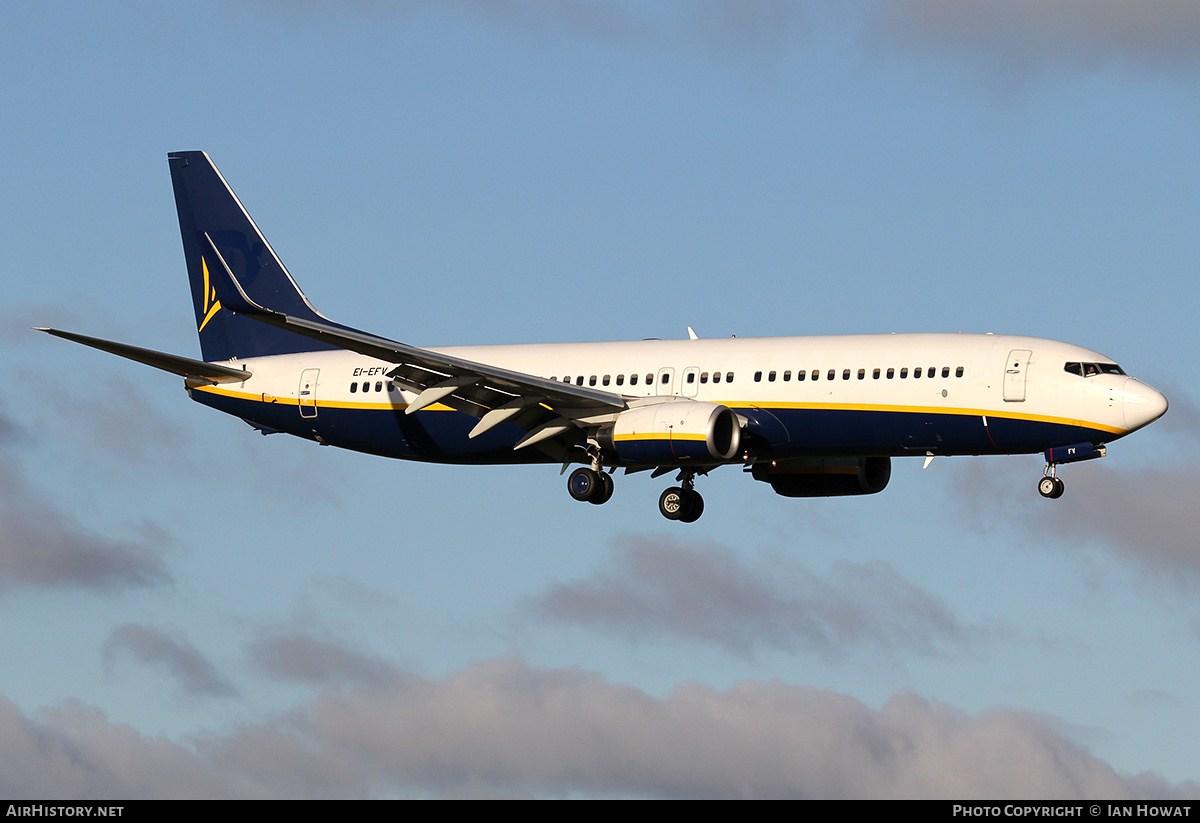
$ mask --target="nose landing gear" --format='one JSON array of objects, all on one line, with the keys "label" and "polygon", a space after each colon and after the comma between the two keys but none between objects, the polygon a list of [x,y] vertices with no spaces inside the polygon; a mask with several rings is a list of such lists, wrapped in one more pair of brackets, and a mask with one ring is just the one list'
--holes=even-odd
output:
[{"label": "nose landing gear", "polygon": [[1077,462],[1100,458],[1106,456],[1106,449],[1104,445],[1095,445],[1091,443],[1080,443],[1075,445],[1051,448],[1045,451],[1046,465],[1043,478],[1039,481],[1038,488],[1040,494],[1044,497],[1050,499],[1058,499],[1064,494],[1064,482],[1056,476],[1057,466],[1061,464]]}]

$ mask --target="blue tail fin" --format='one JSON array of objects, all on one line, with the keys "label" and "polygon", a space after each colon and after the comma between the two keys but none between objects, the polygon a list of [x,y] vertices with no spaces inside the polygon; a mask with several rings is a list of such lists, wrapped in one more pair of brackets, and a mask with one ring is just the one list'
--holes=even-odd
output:
[{"label": "blue tail fin", "polygon": [[169,162],[203,359],[212,361],[337,348],[223,309],[210,282],[210,271],[221,262],[210,259],[214,245],[249,297],[259,305],[294,317],[327,322],[309,303],[214,164],[203,151],[168,153]]}]

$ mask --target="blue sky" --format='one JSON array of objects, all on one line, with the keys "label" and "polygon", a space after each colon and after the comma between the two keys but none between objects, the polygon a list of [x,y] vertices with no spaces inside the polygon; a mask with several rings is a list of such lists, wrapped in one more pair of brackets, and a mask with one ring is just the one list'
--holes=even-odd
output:
[{"label": "blue sky", "polygon": [[[1196,349],[1200,9],[1164,2],[878,0],[855,5],[699,2],[315,2],[7,3],[1,12],[0,260],[8,295],[0,306],[0,730],[0,795],[8,797],[251,796],[954,796],[1199,796],[1200,650],[1197,395],[1185,374]],[[314,303],[331,318],[418,345],[537,342],[700,336],[946,331],[1034,334],[1099,349],[1170,397],[1172,410],[1154,427],[1112,445],[1106,460],[1066,468],[1067,495],[1053,504],[1037,496],[1038,456],[898,462],[887,491],[865,499],[786,500],[730,468],[705,479],[706,516],[688,529],[662,520],[654,504],[665,481],[619,476],[613,501],[598,508],[572,502],[555,467],[449,467],[393,462],[258,433],[189,401],[175,378],[29,331],[46,324],[195,357],[197,350],[165,152],[207,150]]]}]

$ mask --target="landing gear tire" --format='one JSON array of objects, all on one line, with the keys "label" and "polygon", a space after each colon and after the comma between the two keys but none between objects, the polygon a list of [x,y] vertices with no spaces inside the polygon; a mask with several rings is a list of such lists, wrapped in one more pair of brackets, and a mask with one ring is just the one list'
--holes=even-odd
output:
[{"label": "landing gear tire", "polygon": [[688,523],[695,522],[703,513],[704,505],[702,496],[693,490],[677,487],[673,487],[664,491],[660,497],[659,502],[660,513],[667,519]]},{"label": "landing gear tire", "polygon": [[1061,497],[1065,490],[1065,485],[1062,480],[1056,477],[1046,476],[1039,481],[1038,490],[1041,495],[1049,499],[1057,499]]},{"label": "landing gear tire", "polygon": [[578,468],[570,474],[567,484],[569,493],[575,500],[583,502],[593,500],[604,487],[599,473],[589,468]]},{"label": "landing gear tire", "polygon": [[684,489],[677,487],[667,488],[660,496],[659,501],[660,513],[669,520],[681,520],[686,510],[686,493]]},{"label": "landing gear tire", "polygon": [[685,512],[679,518],[680,522],[689,523],[695,522],[702,515],[704,508],[704,502],[702,496],[697,492],[693,491],[685,492]]},{"label": "landing gear tire", "polygon": [[607,502],[611,498],[614,491],[614,482],[609,474],[599,472],[598,477],[600,484],[595,493],[588,501],[596,505],[600,505]]}]

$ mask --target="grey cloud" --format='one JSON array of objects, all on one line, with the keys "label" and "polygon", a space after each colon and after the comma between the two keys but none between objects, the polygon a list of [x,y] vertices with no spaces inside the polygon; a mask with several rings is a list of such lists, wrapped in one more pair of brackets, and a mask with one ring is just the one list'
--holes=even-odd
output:
[{"label": "grey cloud", "polygon": [[204,696],[229,696],[238,693],[233,684],[221,677],[211,662],[192,644],[186,638],[176,637],[160,629],[140,624],[125,624],[114,629],[105,643],[103,651],[106,667],[111,667],[116,657],[125,652],[142,663],[159,667],[177,681],[186,694]]},{"label": "grey cloud", "polygon": [[828,578],[822,578],[798,562],[779,560],[755,566],[743,562],[733,550],[712,543],[689,542],[686,546],[666,537],[625,536],[616,541],[612,567],[587,579],[556,585],[527,605],[533,614],[637,639],[651,635],[678,638],[713,644],[742,655],[766,648],[815,652],[830,660],[864,648],[890,656],[903,649],[930,655],[992,639],[998,630],[963,624],[938,599],[912,584],[881,560],[863,564],[839,562]]},{"label": "grey cloud", "polygon": [[1130,693],[1127,697],[1127,701],[1131,706],[1159,711],[1164,710],[1172,712],[1183,711],[1184,703],[1175,695],[1161,690],[1151,689],[1142,689]]},{"label": "grey cloud", "polygon": [[29,436],[28,431],[20,424],[3,413],[3,409],[0,409],[0,446],[4,446],[18,444],[27,440]]},{"label": "grey cloud", "polygon": [[46,339],[45,335],[34,330],[34,327],[50,326],[55,327],[75,325],[78,321],[77,314],[71,309],[56,305],[48,304],[34,307],[28,306],[9,307],[0,310],[0,343],[15,346],[39,344]]},{"label": "grey cloud", "polygon": [[[140,461],[151,455],[164,456],[168,464],[191,463],[183,449],[193,438],[188,430],[158,408],[158,397],[172,397],[181,405],[186,398],[180,381],[172,375],[155,374],[164,390],[153,399],[147,398],[134,382],[122,374],[116,373],[101,376],[95,383],[104,389],[91,395],[86,404],[82,404],[73,384],[46,380],[40,375],[25,372],[19,376],[41,407],[54,410],[67,425],[62,434],[83,439],[91,451],[103,449],[106,459],[116,459],[126,462]],[[145,369],[142,365],[129,364],[130,369]]]},{"label": "grey cloud", "polygon": [[283,631],[278,633],[264,635],[249,645],[247,651],[258,667],[273,677],[312,685],[325,686],[344,684],[368,688],[376,688],[396,682],[402,673],[386,660],[358,651],[338,642],[319,639],[305,633],[294,631]]},{"label": "grey cloud", "polygon": [[9,797],[164,797],[476,795],[703,797],[958,798],[1160,798],[1200,796],[1197,783],[1170,784],[1154,774],[1122,775],[1067,737],[1053,719],[1005,709],[972,716],[911,693],[896,694],[879,710],[835,692],[779,683],[742,682],[725,691],[694,685],[680,686],[662,699],[578,669],[542,670],[509,659],[478,663],[444,680],[409,679],[382,691],[330,693],[284,717],[184,744],[141,736],[76,703],[29,718],[0,699],[0,761],[10,765],[0,775],[0,792]]},{"label": "grey cloud", "polygon": [[883,0],[879,8],[879,32],[890,40],[925,50],[935,48],[972,62],[981,62],[1011,73],[1025,74],[1056,67],[1095,69],[1116,63],[1155,69],[1194,68],[1200,61],[1200,6],[1190,0],[975,0],[969,4],[953,0]]},{"label": "grey cloud", "polygon": [[1200,497],[1200,474],[1191,466],[1185,467],[1116,471],[1094,466],[1066,473],[1070,505],[1045,505],[1038,514],[1039,532],[1044,534],[1048,529],[1062,536],[1093,540],[1107,545],[1148,571],[1174,578],[1189,585],[1200,583],[1200,520],[1196,513],[1196,504]]},{"label": "grey cloud", "polygon": [[170,581],[162,555],[165,536],[153,523],[143,526],[141,535],[136,540],[115,540],[85,531],[69,513],[61,510],[42,495],[27,486],[15,465],[0,452],[0,585],[22,585],[46,587],[73,586],[101,589],[157,585]]},{"label": "grey cloud", "polygon": [[1104,461],[1060,468],[1060,475],[1066,483],[1066,495],[1056,502],[1040,499],[1032,487],[1038,474],[1016,474],[1016,468],[991,461],[971,461],[956,468],[952,491],[968,522],[977,528],[1006,528],[1035,537],[1038,545],[1075,550],[1090,543],[1104,546],[1152,574],[1191,588],[1200,582],[1200,519],[1196,515],[1196,501],[1200,499],[1200,472],[1190,465],[1137,469],[1120,469],[1104,465]]},{"label": "grey cloud", "polygon": [[[803,7],[787,0],[758,0],[752,4],[733,0],[676,0],[649,7],[637,4],[614,3],[607,0],[457,0],[450,2],[427,0],[370,0],[354,5],[356,13],[384,18],[395,18],[435,11],[464,13],[538,36],[564,35],[613,42],[628,42],[649,45],[677,42],[690,39],[747,53],[779,44],[804,25],[807,16]],[[260,5],[293,19],[298,15],[336,7],[340,14],[347,9],[331,2],[289,3],[267,0]]]}]

